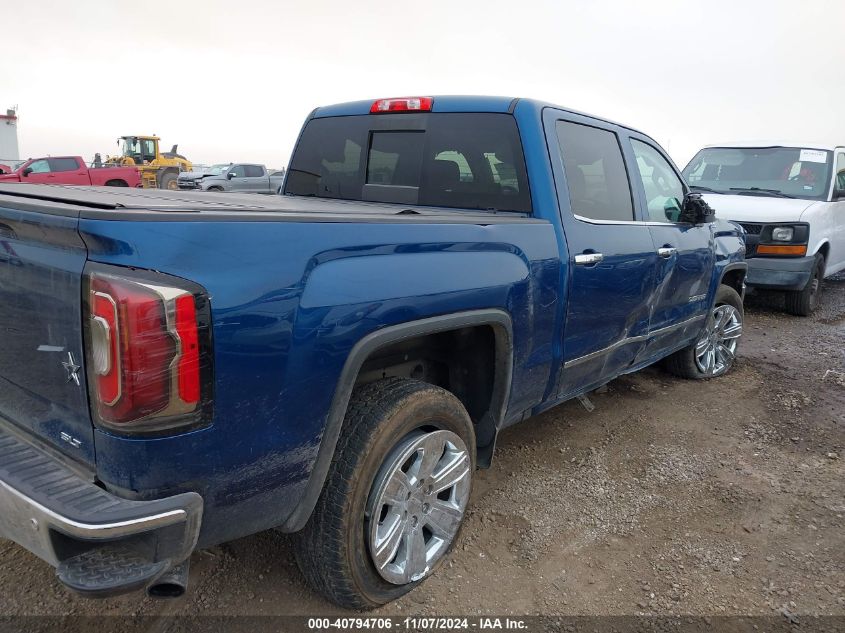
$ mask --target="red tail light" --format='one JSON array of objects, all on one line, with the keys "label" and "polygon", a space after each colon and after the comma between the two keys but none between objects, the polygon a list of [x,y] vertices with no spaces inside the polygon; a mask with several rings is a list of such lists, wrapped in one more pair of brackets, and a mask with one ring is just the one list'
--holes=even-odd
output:
[{"label": "red tail light", "polygon": [[87,275],[89,320],[87,326],[86,347],[89,389],[95,419],[102,426],[128,431],[161,430],[198,422],[203,416],[203,409],[210,399],[202,396],[210,387],[210,328],[207,297],[199,288],[189,282],[158,274],[96,266]]},{"label": "red tail light", "polygon": [[400,98],[380,99],[375,101],[371,106],[370,113],[374,114],[379,113],[404,112],[418,112],[431,111],[433,104],[433,99],[430,97],[404,97]]},{"label": "red tail light", "polygon": [[199,346],[197,330],[196,311],[194,297],[190,295],[182,295],[175,300],[176,310],[175,318],[176,330],[182,346],[178,367],[178,386],[179,396],[184,403],[196,404],[200,398],[200,377]]}]

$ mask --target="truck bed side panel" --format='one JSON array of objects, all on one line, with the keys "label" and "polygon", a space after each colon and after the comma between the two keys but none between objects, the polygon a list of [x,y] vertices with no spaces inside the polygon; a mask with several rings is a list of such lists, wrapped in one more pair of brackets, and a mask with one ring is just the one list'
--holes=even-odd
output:
[{"label": "truck bed side panel", "polygon": [[348,222],[320,223],[274,222],[145,222],[82,220],[79,228],[90,250],[90,259],[104,263],[151,268],[200,282],[210,293],[214,330],[215,394],[213,426],[174,437],[154,439],[128,439],[97,431],[98,475],[109,487],[132,495],[157,496],[191,489],[202,493],[206,504],[202,545],[219,542],[281,524],[299,501],[316,457],[335,388],[346,357],[357,341],[381,327],[466,310],[500,307],[512,315],[516,351],[509,407],[520,412],[543,398],[551,372],[555,311],[557,301],[559,268],[558,249],[551,224],[534,220],[487,225],[389,222],[364,224],[351,218]]}]

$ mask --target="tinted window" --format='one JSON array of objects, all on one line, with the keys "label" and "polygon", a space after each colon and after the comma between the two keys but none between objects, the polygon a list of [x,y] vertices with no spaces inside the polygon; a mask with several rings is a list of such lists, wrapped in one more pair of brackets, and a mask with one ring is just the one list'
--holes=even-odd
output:
[{"label": "tinted window", "polygon": [[574,214],[585,218],[599,220],[630,221],[634,218],[630,187],[620,147],[616,135],[606,130],[559,120],[556,127],[560,144],[572,210]]},{"label": "tinted window", "polygon": [[420,165],[424,148],[425,134],[423,130],[408,132],[396,132],[388,131],[372,133],[367,171],[366,183],[402,186],[418,186],[419,182]]},{"label": "tinted window", "polygon": [[671,222],[678,222],[680,218],[684,189],[682,182],[667,160],[653,147],[632,138],[632,144],[636,159],[639,174],[642,181],[647,201],[650,221]]},{"label": "tinted window", "polygon": [[247,165],[243,167],[245,168],[245,173],[246,177],[260,177],[264,176],[264,170],[262,167],[255,165]]},{"label": "tinted window", "polygon": [[79,167],[75,158],[52,158],[49,159],[51,171],[56,172],[76,171]]},{"label": "tinted window", "polygon": [[522,149],[515,121],[511,115],[487,113],[433,113],[429,114],[392,114],[321,118],[308,121],[290,164],[285,193],[295,195],[392,202],[460,208],[530,211],[530,197]]},{"label": "tinted window", "polygon": [[841,189],[845,189],[845,154],[839,153],[837,156],[837,175],[836,188]]},{"label": "tinted window", "polygon": [[234,174],[234,177],[245,177],[245,165],[234,165],[230,168],[228,173]]},{"label": "tinted window", "polygon": [[699,187],[715,190],[719,192],[759,195],[766,189],[796,197],[808,199],[821,199],[827,197],[832,161],[831,151],[794,147],[756,147],[738,148],[726,147],[722,148],[705,148],[698,153],[684,170],[684,176],[692,188]]}]

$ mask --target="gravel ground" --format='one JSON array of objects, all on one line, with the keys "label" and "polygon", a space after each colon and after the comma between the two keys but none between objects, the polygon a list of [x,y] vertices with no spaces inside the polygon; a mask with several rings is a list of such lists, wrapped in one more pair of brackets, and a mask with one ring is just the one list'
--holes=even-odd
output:
[{"label": "gravel ground", "polygon": [[[591,397],[596,409],[589,414],[576,400],[502,433],[493,469],[478,473],[468,518],[454,552],[444,566],[412,594],[375,612],[394,615],[502,614],[659,615],[845,615],[845,276],[826,281],[822,307],[814,317],[803,319],[783,314],[778,296],[754,296],[747,300],[746,327],[737,367],[727,378],[699,383],[676,379],[655,368],[618,379]],[[270,531],[194,554],[190,590],[185,597],[171,602],[152,601],[135,594],[105,601],[86,601],[64,591],[46,565],[9,541],[0,541],[0,615],[341,614],[306,587],[293,561],[289,537]]]}]

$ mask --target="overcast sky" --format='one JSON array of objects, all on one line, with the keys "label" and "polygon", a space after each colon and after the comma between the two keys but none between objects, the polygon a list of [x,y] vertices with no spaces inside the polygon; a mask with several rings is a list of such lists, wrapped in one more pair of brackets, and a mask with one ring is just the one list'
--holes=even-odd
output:
[{"label": "overcast sky", "polygon": [[682,167],[701,145],[728,140],[797,138],[845,143],[845,0],[775,0],[501,1],[301,0],[296,2],[224,1],[139,3],[75,0],[10,1],[0,11],[0,109],[18,104],[21,156],[111,153],[119,135],[158,133],[166,149],[177,142],[181,153],[197,163],[256,161],[285,166],[304,118],[316,105],[389,96],[453,94],[494,94],[539,98],[631,125],[655,137]]}]

